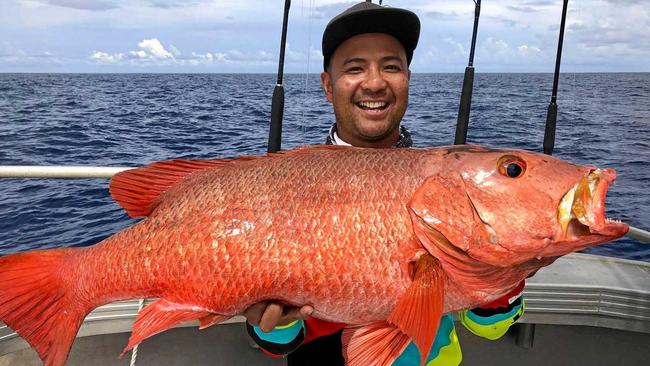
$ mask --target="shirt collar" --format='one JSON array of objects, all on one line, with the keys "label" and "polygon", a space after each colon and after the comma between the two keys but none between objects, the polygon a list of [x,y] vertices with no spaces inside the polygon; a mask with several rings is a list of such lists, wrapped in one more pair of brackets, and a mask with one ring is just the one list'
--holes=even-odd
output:
[{"label": "shirt collar", "polygon": [[[408,147],[412,147],[413,144],[410,131],[404,126],[400,126],[400,134],[397,143],[393,146],[397,148]],[[352,146],[340,138],[337,133],[336,126],[334,122],[330,128],[329,133],[326,140],[326,145],[333,145]]]}]

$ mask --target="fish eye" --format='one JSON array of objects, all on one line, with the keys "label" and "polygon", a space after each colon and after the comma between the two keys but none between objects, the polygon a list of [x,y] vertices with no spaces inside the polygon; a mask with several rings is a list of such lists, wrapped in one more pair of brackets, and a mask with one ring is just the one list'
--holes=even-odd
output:
[{"label": "fish eye", "polygon": [[526,164],[523,160],[518,157],[510,155],[507,155],[500,158],[498,162],[498,169],[500,174],[507,177],[514,178],[522,177],[526,170]]}]

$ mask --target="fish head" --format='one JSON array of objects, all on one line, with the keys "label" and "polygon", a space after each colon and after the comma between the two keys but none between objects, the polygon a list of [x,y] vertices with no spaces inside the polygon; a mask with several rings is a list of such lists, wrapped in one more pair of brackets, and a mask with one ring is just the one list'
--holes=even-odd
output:
[{"label": "fish head", "polygon": [[450,148],[433,174],[423,184],[410,202],[412,211],[417,217],[418,225],[425,225],[430,239],[428,245],[447,246],[442,252],[438,247],[438,253],[455,256],[466,255],[477,261],[501,267],[511,266],[533,260],[556,257],[616,239],[627,233],[629,227],[623,223],[605,218],[605,199],[608,188],[617,177],[614,170],[572,164],[550,156],[522,150],[491,150],[476,146]]}]

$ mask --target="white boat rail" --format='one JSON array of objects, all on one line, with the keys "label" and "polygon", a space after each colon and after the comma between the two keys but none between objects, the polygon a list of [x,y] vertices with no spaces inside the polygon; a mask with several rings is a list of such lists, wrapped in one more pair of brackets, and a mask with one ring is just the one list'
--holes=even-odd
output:
[{"label": "white boat rail", "polygon": [[[53,178],[70,179],[93,178],[109,178],[118,173],[125,170],[136,168],[137,167],[117,167],[95,166],[49,166],[27,165],[18,165],[12,166],[0,166],[0,178]],[[650,232],[631,226],[627,236],[640,242],[645,243],[650,243]]]},{"label": "white boat rail", "polygon": [[70,179],[89,178],[109,178],[118,173],[125,170],[131,169],[136,167],[118,167],[96,166],[48,166],[26,165],[16,165],[14,166],[0,166],[0,178],[66,178]]}]

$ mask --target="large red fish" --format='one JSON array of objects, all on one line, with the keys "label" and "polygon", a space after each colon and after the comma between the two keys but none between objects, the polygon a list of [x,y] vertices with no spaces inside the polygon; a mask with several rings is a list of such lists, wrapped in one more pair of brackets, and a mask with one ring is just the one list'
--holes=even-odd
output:
[{"label": "large red fish", "polygon": [[562,255],[620,237],[628,231],[627,225],[604,218],[604,202],[608,185],[616,178],[613,170],[577,166],[549,156],[518,150],[493,150],[474,146],[419,149],[365,149],[338,147],[305,148],[271,156],[223,161],[172,161],[156,163],[115,175],[110,184],[111,195],[134,217],[147,216],[140,222],[89,248],[44,250],[0,257],[0,319],[33,345],[47,366],[63,366],[81,322],[92,309],[112,301],[135,298],[160,298],[139,313],[126,351],[148,337],[184,321],[199,320],[202,327],[218,323],[265,299],[277,299],[293,305],[312,304],[316,318],[349,324],[343,336],[345,358],[350,366],[389,365],[412,338],[426,359],[442,314],[483,304],[503,295],[532,273]]}]

